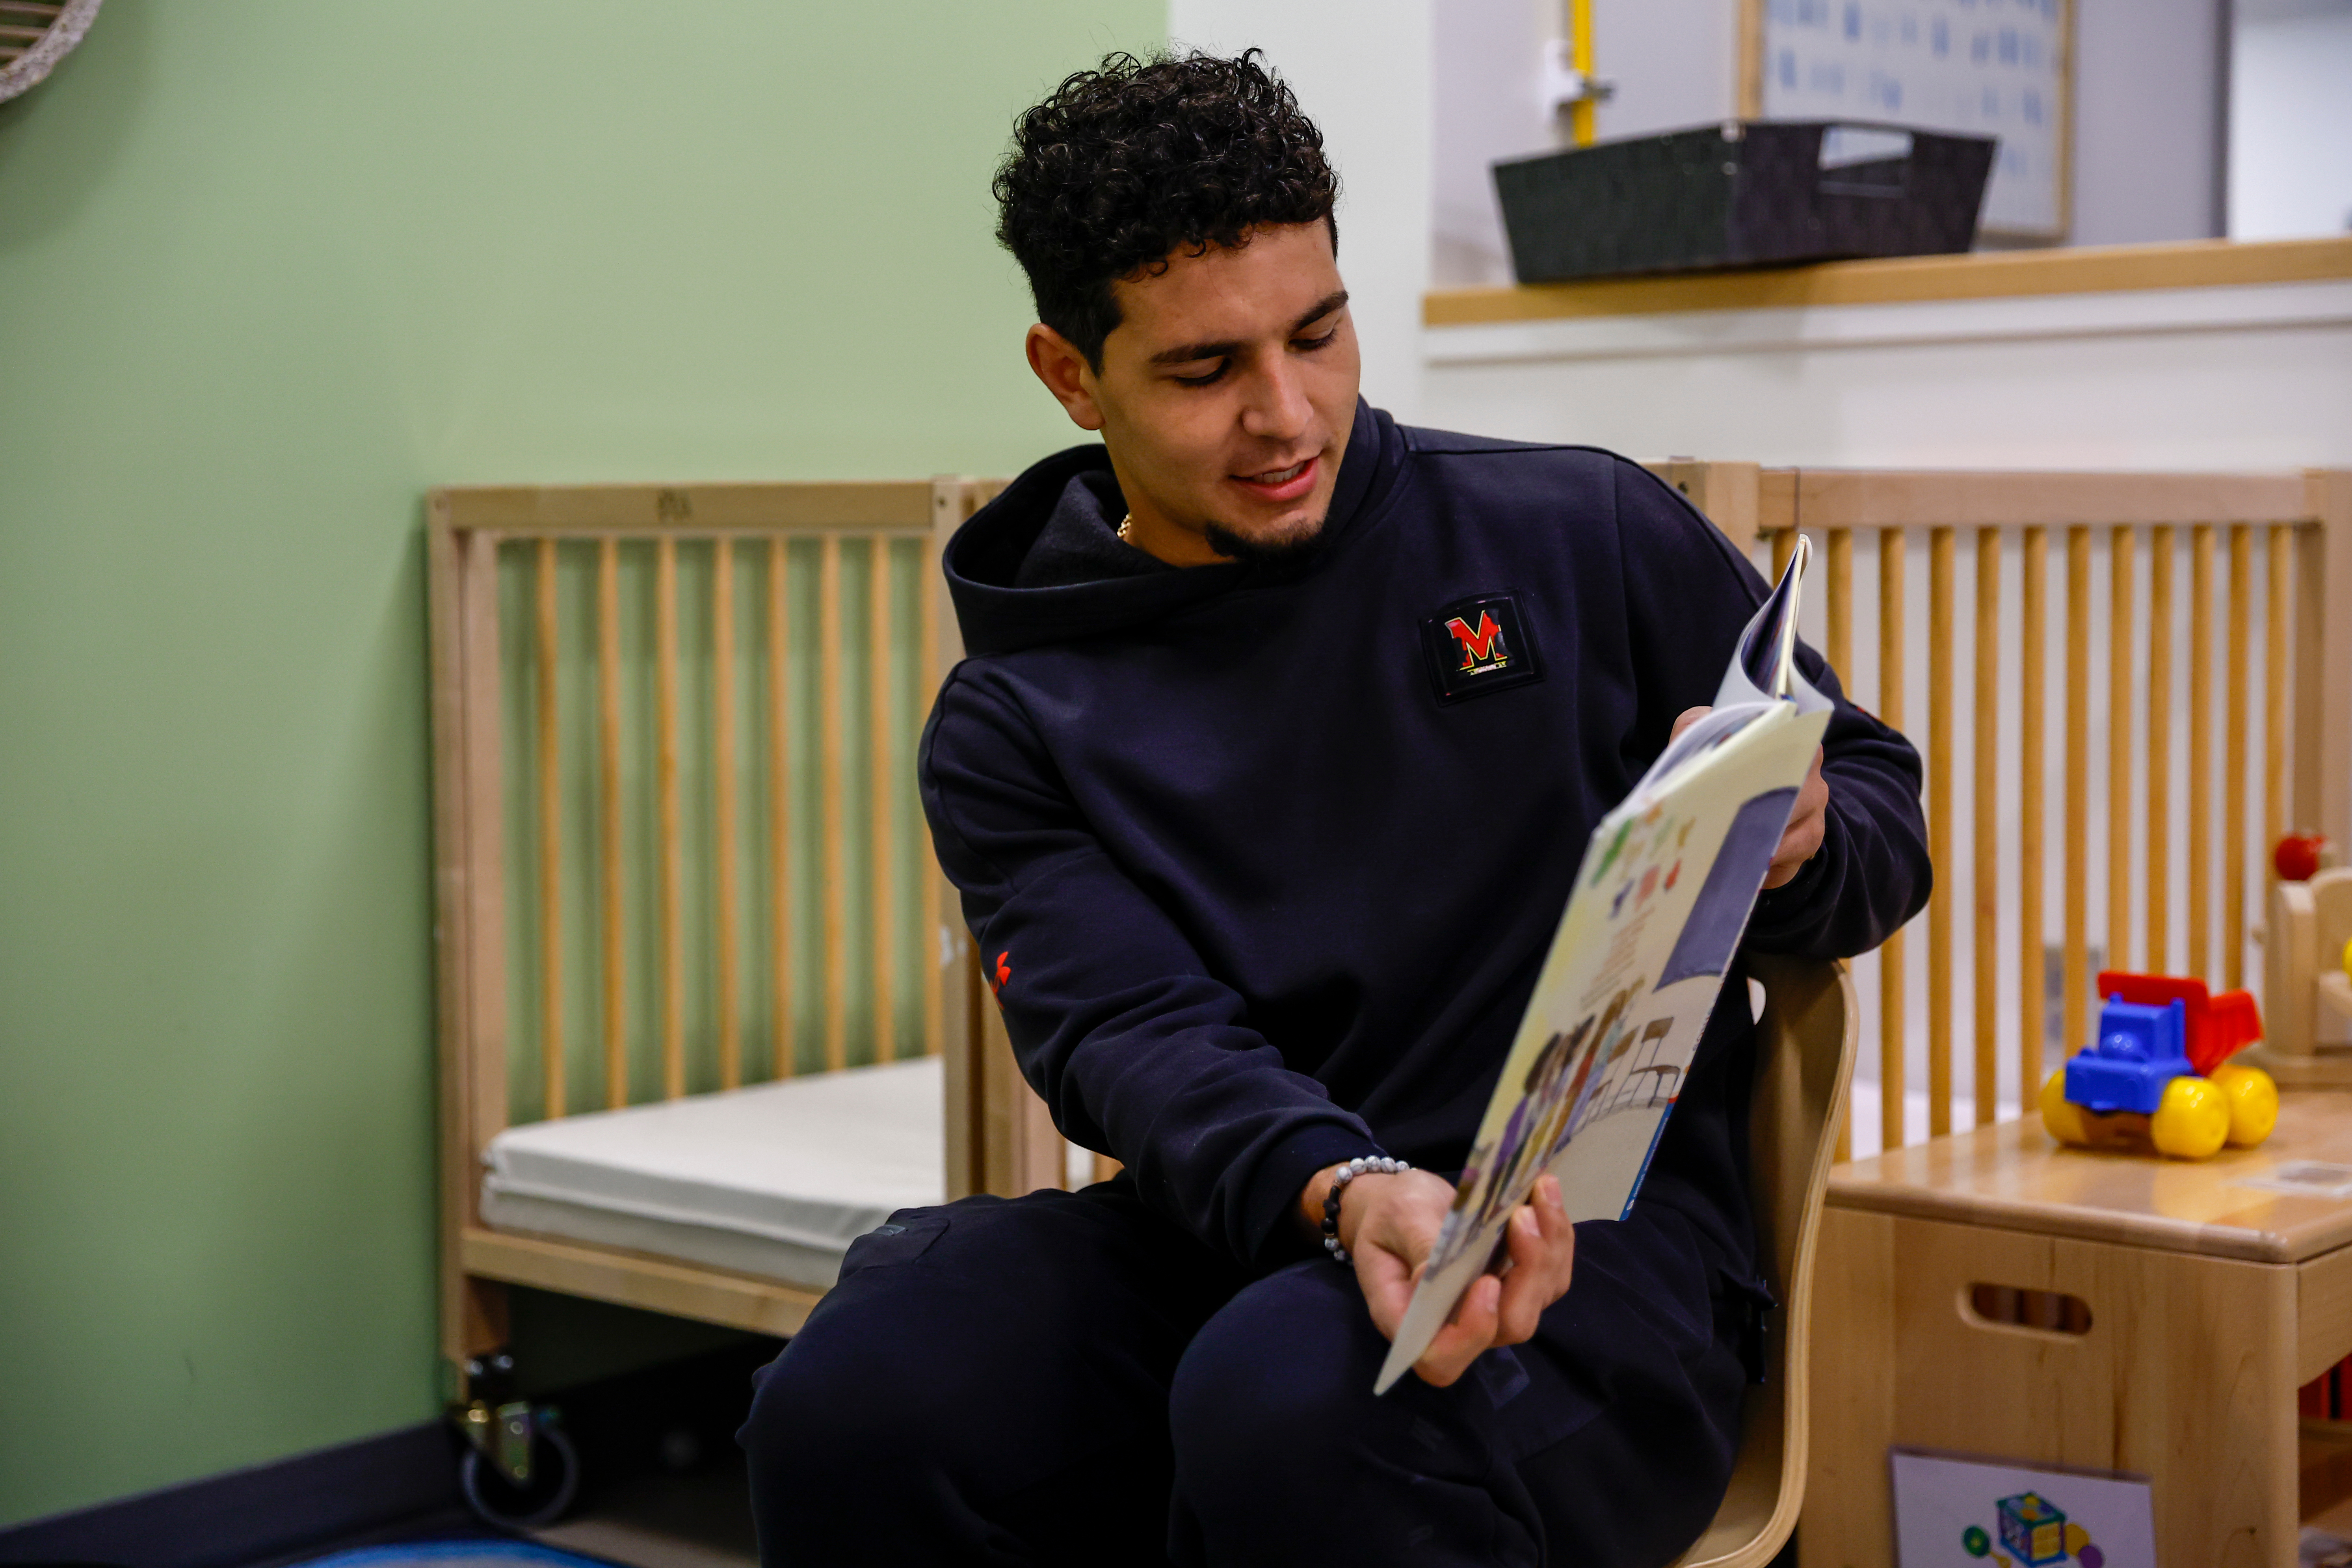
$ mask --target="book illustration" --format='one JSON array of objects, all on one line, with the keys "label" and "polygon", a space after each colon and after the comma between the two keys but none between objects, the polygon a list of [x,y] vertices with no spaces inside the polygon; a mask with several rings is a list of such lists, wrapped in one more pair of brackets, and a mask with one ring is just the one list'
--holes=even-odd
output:
[{"label": "book illustration", "polygon": [[1501,1263],[1505,1223],[1547,1170],[1557,1175],[1570,1220],[1622,1218],[1629,1210],[1694,1056],[1826,724],[1832,705],[1805,681],[1794,664],[1797,592],[1809,552],[1801,541],[1786,574],[1743,632],[1713,710],[1670,743],[1629,795],[1593,829],[1570,896],[1445,1217],[1375,1389],[1383,1392],[1419,1358],[1474,1279]]}]

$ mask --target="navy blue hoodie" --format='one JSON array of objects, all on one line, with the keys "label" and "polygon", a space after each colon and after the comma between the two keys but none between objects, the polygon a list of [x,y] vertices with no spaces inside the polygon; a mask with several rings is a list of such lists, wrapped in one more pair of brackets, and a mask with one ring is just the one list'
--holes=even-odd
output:
[{"label": "navy blue hoodie", "polygon": [[[1382,1151],[1446,1173],[1462,1166],[1596,821],[1634,784],[1684,709],[1709,701],[1765,584],[1748,563],[1676,494],[1636,465],[1594,448],[1518,445],[1404,427],[1360,404],[1320,550],[1302,563],[1165,569],[1097,550],[1093,581],[1070,513],[1117,501],[1103,447],[1075,447],[1035,465],[953,536],[943,563],[969,655],[942,686],[921,747],[920,788],[940,860],[961,895],[1023,1071],[1070,1139],[1124,1162],[1144,1200],[1213,1247],[1259,1268],[1298,1255],[1286,1213],[1318,1168]],[[1822,847],[1790,884],[1762,895],[1746,939],[1750,950],[1844,957],[1874,946],[1924,904],[1928,887],[1916,754],[1901,736],[1841,699],[1824,741],[1830,806]],[[1639,1200],[1678,1208],[1735,1278],[1753,1276],[1745,1126],[1753,1034],[1745,984],[1735,974],[1709,1026]],[[1510,658],[1481,659],[1444,625],[1459,614],[1474,633],[1489,615]],[[1839,688],[1809,648],[1802,667],[1826,695]]]}]

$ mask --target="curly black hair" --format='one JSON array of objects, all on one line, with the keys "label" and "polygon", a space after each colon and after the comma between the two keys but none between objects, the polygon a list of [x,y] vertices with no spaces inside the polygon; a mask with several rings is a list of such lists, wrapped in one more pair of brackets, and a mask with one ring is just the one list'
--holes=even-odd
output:
[{"label": "curly black hair", "polygon": [[992,183],[1000,211],[997,237],[1020,262],[1030,282],[1039,320],[1068,339],[1099,372],[1103,342],[1120,320],[1111,283],[1163,270],[1171,253],[1244,245],[1257,226],[1325,222],[1337,244],[1338,177],[1323,155],[1323,138],[1287,87],[1261,64],[1262,51],[1252,48],[1229,60],[1195,52],[1181,57],[1111,54],[1095,69],[1076,73],[1016,121],[1013,145]]}]

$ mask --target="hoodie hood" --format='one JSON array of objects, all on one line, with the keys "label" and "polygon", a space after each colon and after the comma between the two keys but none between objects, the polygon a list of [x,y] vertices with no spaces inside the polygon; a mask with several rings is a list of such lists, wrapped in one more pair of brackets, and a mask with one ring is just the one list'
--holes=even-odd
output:
[{"label": "hoodie hood", "polygon": [[1390,416],[1360,399],[1323,534],[1323,546],[1297,563],[1232,563],[1043,586],[1019,586],[1023,571],[1075,478],[1087,477],[1088,489],[1116,491],[1108,450],[1099,442],[1069,448],[1034,464],[951,536],[943,555],[943,568],[968,655],[993,654],[1093,636],[1149,623],[1234,590],[1293,582],[1318,571],[1346,544],[1348,535],[1389,493],[1403,457],[1404,439]]}]

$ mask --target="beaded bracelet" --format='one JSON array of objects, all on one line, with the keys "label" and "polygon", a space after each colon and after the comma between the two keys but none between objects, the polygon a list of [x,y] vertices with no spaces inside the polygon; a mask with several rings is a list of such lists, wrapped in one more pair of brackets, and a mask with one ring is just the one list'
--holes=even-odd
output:
[{"label": "beaded bracelet", "polygon": [[1407,1162],[1386,1156],[1354,1158],[1337,1168],[1324,1203],[1321,1227],[1324,1247],[1333,1258],[1342,1264],[1351,1263],[1350,1256],[1339,1240],[1339,1225],[1342,1194],[1347,1185],[1360,1175],[1369,1173],[1402,1173],[1414,1168]]}]

